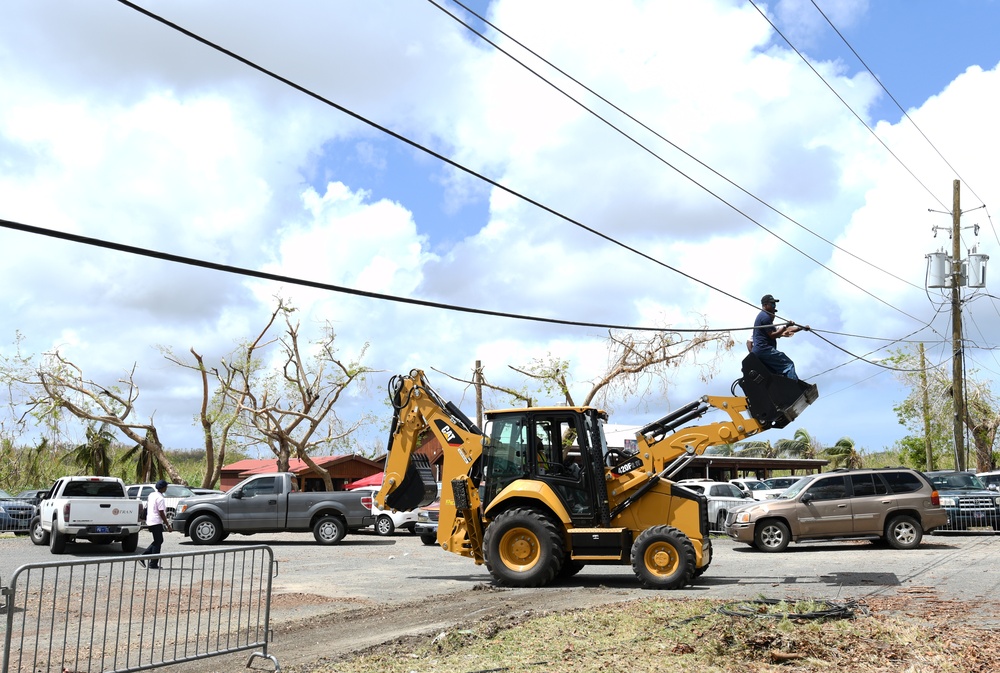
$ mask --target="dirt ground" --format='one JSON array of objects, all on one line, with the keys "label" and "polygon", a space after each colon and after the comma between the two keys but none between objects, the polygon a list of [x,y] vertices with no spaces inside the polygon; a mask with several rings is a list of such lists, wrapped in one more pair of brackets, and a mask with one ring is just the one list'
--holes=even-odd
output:
[{"label": "dirt ground", "polygon": [[[994,640],[1000,628],[1000,607],[994,603],[1000,580],[994,564],[1000,550],[1000,537],[929,537],[919,549],[901,553],[862,542],[794,546],[784,554],[761,554],[719,539],[712,568],[696,585],[678,592],[647,592],[638,588],[629,568],[588,568],[565,585],[534,589],[505,590],[493,587],[485,570],[465,560],[404,536],[391,541],[359,539],[342,549],[325,551],[326,563],[313,557],[316,547],[276,546],[283,568],[276,579],[272,605],[273,637],[268,648],[285,671],[307,671],[317,663],[414,636],[431,636],[490,620],[507,622],[543,613],[621,603],[649,597],[726,599],[763,597],[796,599],[861,600],[873,611],[985,634]],[[246,671],[247,653],[168,667],[179,673]],[[272,662],[259,658],[250,663],[253,670],[274,670]]]}]

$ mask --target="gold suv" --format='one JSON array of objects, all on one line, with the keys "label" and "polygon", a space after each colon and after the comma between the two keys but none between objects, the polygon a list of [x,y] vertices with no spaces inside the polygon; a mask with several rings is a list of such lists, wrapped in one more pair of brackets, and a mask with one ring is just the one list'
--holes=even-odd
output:
[{"label": "gold suv", "polygon": [[726,520],[726,533],[732,538],[768,552],[783,552],[791,541],[855,538],[880,538],[895,549],[912,549],[919,545],[924,534],[947,524],[947,513],[940,505],[938,493],[924,474],[908,468],[880,468],[852,470],[842,469],[803,477],[776,498],[739,506],[729,511]]}]

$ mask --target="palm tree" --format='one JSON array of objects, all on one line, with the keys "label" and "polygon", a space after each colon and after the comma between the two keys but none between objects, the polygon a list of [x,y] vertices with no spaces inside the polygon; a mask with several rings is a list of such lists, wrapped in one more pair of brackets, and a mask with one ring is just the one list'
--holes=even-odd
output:
[{"label": "palm tree", "polygon": [[778,452],[776,448],[772,446],[769,440],[762,441],[758,440],[745,442],[738,444],[739,448],[738,455],[743,456],[766,458],[773,458],[777,457]]},{"label": "palm tree", "polygon": [[736,444],[719,444],[707,448],[705,451],[705,455],[732,456],[737,446]]},{"label": "palm tree", "polygon": [[824,450],[823,454],[830,460],[834,468],[842,466],[852,469],[858,469],[863,467],[863,460],[861,456],[855,449],[855,444],[854,440],[848,437],[842,437],[837,441],[835,445]]},{"label": "palm tree", "polygon": [[115,438],[113,433],[108,429],[107,423],[102,423],[96,430],[93,425],[86,428],[86,443],[77,446],[66,455],[66,459],[71,460],[88,474],[96,476],[109,476],[113,457],[111,453],[111,448]]},{"label": "palm tree", "polygon": [[776,444],[779,455],[783,457],[809,459],[813,459],[817,457],[817,446],[821,452],[822,450],[820,443],[811,436],[808,431],[803,428],[798,428],[794,434],[793,439],[779,439]]}]

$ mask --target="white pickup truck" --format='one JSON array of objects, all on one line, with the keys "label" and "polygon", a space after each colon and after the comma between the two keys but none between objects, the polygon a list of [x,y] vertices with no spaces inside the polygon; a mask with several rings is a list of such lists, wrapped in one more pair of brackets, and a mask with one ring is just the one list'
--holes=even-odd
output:
[{"label": "white pickup truck", "polygon": [[140,526],[138,501],[127,498],[124,481],[111,477],[71,476],[57,479],[49,490],[47,497],[40,502],[37,522],[32,523],[32,540],[37,544],[48,544],[53,555],[63,553],[68,542],[84,539],[96,544],[106,544],[121,542],[123,552],[133,552],[137,549]]}]

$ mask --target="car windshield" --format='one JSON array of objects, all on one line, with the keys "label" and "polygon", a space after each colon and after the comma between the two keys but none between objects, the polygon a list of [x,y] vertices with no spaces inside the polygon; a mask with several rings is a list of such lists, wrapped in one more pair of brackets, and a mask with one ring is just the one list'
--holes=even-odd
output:
[{"label": "car windshield", "polygon": [[784,489],[796,483],[801,479],[798,477],[783,477],[781,478],[774,478],[768,479],[763,482],[766,489]]},{"label": "car windshield", "polygon": [[746,487],[750,490],[767,490],[768,487],[763,482],[759,481],[754,481],[750,482],[743,482]]},{"label": "car windshield", "polygon": [[960,490],[983,490],[986,488],[982,481],[976,476],[968,473],[954,472],[956,473],[936,474],[931,476],[931,480],[934,486],[939,489]]},{"label": "car windshield", "polygon": [[189,488],[181,485],[169,484],[164,494],[165,497],[174,498],[184,498],[193,496],[194,492]]},{"label": "car windshield", "polygon": [[1,489],[0,490],[0,498],[8,499],[13,498],[13,496],[7,492]]},{"label": "car windshield", "polygon": [[811,477],[804,477],[800,478],[787,488],[783,493],[778,496],[778,499],[790,499],[795,497],[807,486],[813,481],[814,477],[810,476]]}]

